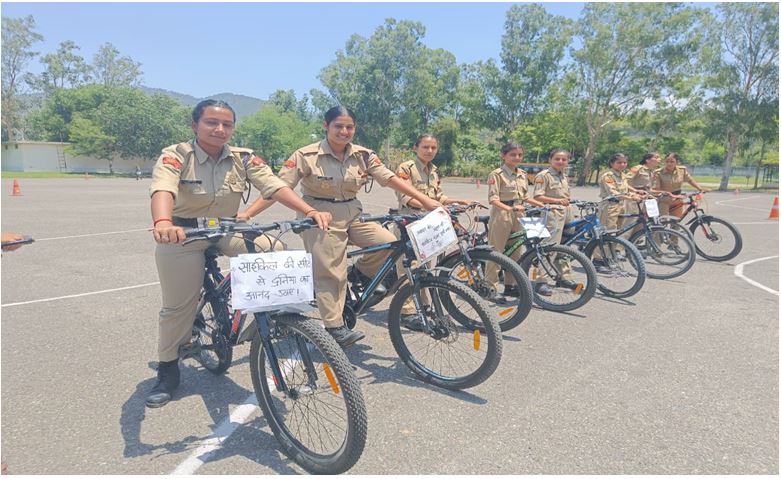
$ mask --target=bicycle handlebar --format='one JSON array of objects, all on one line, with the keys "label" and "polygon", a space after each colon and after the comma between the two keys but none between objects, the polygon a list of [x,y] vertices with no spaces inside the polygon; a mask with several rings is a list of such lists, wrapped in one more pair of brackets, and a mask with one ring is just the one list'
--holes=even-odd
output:
[{"label": "bicycle handlebar", "polygon": [[258,224],[242,222],[237,221],[233,218],[220,218],[216,225],[202,228],[183,228],[187,239],[181,244],[187,244],[199,240],[211,239],[223,236],[232,233],[241,233],[239,234],[254,233],[259,235],[269,231],[278,230],[282,233],[289,231],[296,233],[312,228],[317,227],[317,223],[313,219],[309,218],[298,220],[283,221],[267,224]]}]

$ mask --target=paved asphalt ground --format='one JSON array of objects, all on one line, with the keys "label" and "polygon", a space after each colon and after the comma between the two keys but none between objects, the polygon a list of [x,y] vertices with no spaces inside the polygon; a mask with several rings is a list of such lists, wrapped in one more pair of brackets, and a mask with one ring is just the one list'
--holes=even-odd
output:
[{"label": "paved asphalt ground", "polygon": [[[450,392],[420,383],[395,356],[385,328],[386,301],[359,322],[368,338],[347,351],[362,384],[368,411],[369,435],[363,455],[350,474],[779,474],[778,222],[766,220],[775,195],[744,193],[739,196],[721,193],[707,194],[708,211],[737,223],[745,239],[742,253],[727,264],[698,261],[688,274],[671,281],[648,280],[642,292],[624,302],[599,296],[571,315],[534,310],[521,326],[505,334],[503,359],[496,373],[482,385],[463,392]],[[2,457],[12,474],[166,474],[176,471],[203,474],[267,474],[304,472],[282,454],[259,410],[241,406],[253,396],[247,361],[249,346],[239,346],[228,374],[216,378],[188,359],[175,401],[160,409],[145,409],[144,398],[153,383],[160,290],[154,262],[147,189],[151,180],[93,179],[22,179],[22,196],[11,196],[11,180],[2,180],[2,230],[33,234],[37,242],[2,257]],[[370,195],[362,195],[366,211],[379,214],[396,202],[393,192],[376,185]],[[447,195],[485,201],[487,189],[470,184],[447,183]],[[258,221],[290,218],[290,212],[277,204]],[[596,188],[574,188],[575,198],[596,199]],[[203,447],[215,433],[229,436],[208,453]],[[762,258],[741,269],[749,282],[734,273],[739,264]],[[295,247],[301,244],[297,237],[287,237]]]}]

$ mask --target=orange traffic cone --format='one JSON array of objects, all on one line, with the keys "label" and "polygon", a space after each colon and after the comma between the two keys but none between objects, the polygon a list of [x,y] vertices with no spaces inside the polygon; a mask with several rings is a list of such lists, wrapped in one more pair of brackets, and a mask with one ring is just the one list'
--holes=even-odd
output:
[{"label": "orange traffic cone", "polygon": [[779,210],[778,212],[779,204],[778,197],[776,196],[774,200],[773,206],[772,206],[769,218],[767,219],[773,219],[778,220],[779,218]]},{"label": "orange traffic cone", "polygon": [[480,180],[478,179],[476,179],[476,188],[479,189],[480,187]]},{"label": "orange traffic cone", "polygon": [[16,178],[14,178],[13,183],[12,196],[20,196],[22,195],[19,184]]}]

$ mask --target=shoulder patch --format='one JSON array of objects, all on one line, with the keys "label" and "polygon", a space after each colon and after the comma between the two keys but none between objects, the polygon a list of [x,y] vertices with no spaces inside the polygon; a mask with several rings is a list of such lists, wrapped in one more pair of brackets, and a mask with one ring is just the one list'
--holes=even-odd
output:
[{"label": "shoulder patch", "polygon": [[371,161],[370,166],[374,167],[377,166],[382,166],[383,164],[381,160],[377,157],[375,155],[375,158]]},{"label": "shoulder patch", "polygon": [[253,154],[251,157],[251,161],[253,165],[257,167],[258,166],[265,165],[266,161],[261,157]]},{"label": "shoulder patch", "polygon": [[534,183],[537,184],[544,184],[545,181],[543,177],[539,175],[536,175]]},{"label": "shoulder patch", "polygon": [[409,180],[410,179],[410,175],[407,173],[403,171],[399,171],[397,175],[399,177],[405,180]]},{"label": "shoulder patch", "polygon": [[174,168],[178,170],[181,170],[182,166],[181,162],[177,159],[172,157],[165,157],[162,159],[162,163],[165,164],[170,165]]},{"label": "shoulder patch", "polygon": [[606,176],[604,180],[606,184],[607,183],[615,183],[615,179],[611,176]]},{"label": "shoulder patch", "polygon": [[284,166],[288,168],[295,168],[297,165],[296,161],[292,159],[288,159],[288,160],[284,162]]},{"label": "shoulder patch", "polygon": [[489,185],[493,185],[496,184],[496,180],[492,177],[490,179],[489,177],[488,183]]}]

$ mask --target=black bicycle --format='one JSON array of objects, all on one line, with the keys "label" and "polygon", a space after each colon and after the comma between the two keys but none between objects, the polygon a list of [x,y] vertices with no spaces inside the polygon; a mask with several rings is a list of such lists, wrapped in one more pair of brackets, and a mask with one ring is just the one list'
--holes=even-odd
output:
[{"label": "black bicycle", "polygon": [[638,213],[630,213],[618,215],[622,218],[637,218],[634,222],[624,225],[614,234],[618,236],[635,229],[640,228],[631,234],[629,241],[636,246],[644,259],[647,277],[657,279],[670,279],[683,275],[694,265],[696,258],[695,245],[688,235],[677,230],[660,224],[655,224],[653,219],[649,217],[647,212],[643,205],[643,200],[638,200]]},{"label": "black bicycle", "polygon": [[[576,246],[588,256],[595,265],[598,278],[598,288],[606,295],[617,298],[624,298],[632,296],[641,290],[645,282],[646,276],[645,265],[641,254],[634,245],[624,238],[614,235],[601,224],[597,214],[599,203],[575,200],[569,202],[580,209],[580,217],[565,225],[562,238],[562,244]],[[609,197],[604,200],[618,202],[619,198]]]},{"label": "black bicycle", "polygon": [[[444,388],[458,390],[475,386],[489,378],[497,368],[502,354],[502,339],[496,316],[488,304],[476,293],[459,282],[439,274],[436,268],[430,270],[424,261],[413,269],[412,264],[416,256],[405,226],[420,218],[415,215],[397,215],[361,216],[360,221],[392,222],[398,226],[402,239],[347,252],[348,259],[369,253],[389,250],[390,254],[367,286],[353,282],[348,285],[346,302],[343,317],[348,328],[354,328],[358,316],[385,296],[393,295],[388,312],[388,327],[391,341],[400,359],[419,377],[424,381]],[[376,295],[376,287],[384,281],[402,255],[403,273],[388,287],[386,295]],[[414,324],[402,324],[402,308],[407,301],[412,301],[417,313]],[[454,315],[448,304],[460,310],[460,315]]]},{"label": "black bicycle", "polygon": [[[251,340],[249,361],[253,387],[264,416],[286,455],[311,473],[338,474],[351,468],[361,456],[367,436],[367,415],[360,386],[353,369],[341,348],[317,321],[295,313],[267,312],[248,314],[231,308],[231,274],[223,275],[217,263],[219,252],[214,245],[205,250],[206,259],[204,281],[193,330],[193,341],[179,350],[181,358],[193,357],[214,374],[224,373],[231,366],[233,346]],[[262,225],[236,222],[232,219],[222,219],[202,228],[185,229],[188,243],[199,240],[215,242],[226,235],[241,234],[250,253],[255,251],[254,238],[274,230],[299,232],[316,226],[310,219]]]},{"label": "black bicycle", "polygon": [[[526,244],[527,250],[520,258],[518,262],[531,281],[537,281],[537,285],[534,289],[534,302],[544,309],[561,312],[574,310],[584,305],[593,298],[597,288],[597,276],[594,266],[588,258],[576,248],[560,244],[546,244],[543,228],[548,212],[548,208],[533,208],[525,210],[528,218],[525,227],[510,235],[504,255],[511,257],[515,251]],[[477,219],[484,224],[483,241],[487,238],[489,217],[482,216]],[[549,295],[542,294],[540,287],[544,283],[548,288]]]},{"label": "black bicycle", "polygon": [[[708,260],[721,262],[730,260],[738,255],[742,249],[742,237],[737,227],[725,219],[706,214],[704,210],[700,205],[704,192],[687,194],[684,203],[688,205],[680,218],[670,215],[658,216],[657,221],[666,226],[680,225],[683,230],[689,232],[695,246],[697,254]],[[686,218],[692,212],[694,216],[685,223],[689,230],[682,226]]]}]

